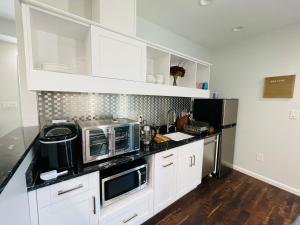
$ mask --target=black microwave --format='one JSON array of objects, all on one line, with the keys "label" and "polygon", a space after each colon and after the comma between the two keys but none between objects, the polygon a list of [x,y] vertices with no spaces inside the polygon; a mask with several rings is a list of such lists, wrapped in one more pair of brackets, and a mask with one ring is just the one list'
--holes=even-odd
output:
[{"label": "black microwave", "polygon": [[144,159],[140,159],[131,162],[125,163],[125,164],[103,170],[100,171],[100,179],[101,199],[101,203],[104,207],[109,205],[127,196],[145,188],[147,184],[148,177],[148,173],[147,169],[148,169],[147,163]]}]

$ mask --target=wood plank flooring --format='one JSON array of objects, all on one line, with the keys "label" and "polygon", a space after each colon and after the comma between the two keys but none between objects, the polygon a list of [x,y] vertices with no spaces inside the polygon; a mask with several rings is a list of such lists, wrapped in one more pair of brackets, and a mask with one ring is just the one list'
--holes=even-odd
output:
[{"label": "wood plank flooring", "polygon": [[300,197],[294,195],[236,171],[234,171],[225,179],[216,180],[214,179],[209,179],[205,181],[196,189],[174,203],[163,211],[144,223],[144,225],[287,225],[291,224],[300,213]]}]

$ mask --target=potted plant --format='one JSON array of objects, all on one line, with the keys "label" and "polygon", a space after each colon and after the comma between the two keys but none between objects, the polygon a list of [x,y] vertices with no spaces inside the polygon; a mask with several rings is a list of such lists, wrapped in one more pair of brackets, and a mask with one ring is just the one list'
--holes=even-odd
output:
[{"label": "potted plant", "polygon": [[185,69],[181,66],[180,67],[180,62],[179,64],[175,66],[171,66],[170,69],[170,75],[173,76],[173,86],[177,86],[177,78],[180,77],[184,77],[185,73]]}]

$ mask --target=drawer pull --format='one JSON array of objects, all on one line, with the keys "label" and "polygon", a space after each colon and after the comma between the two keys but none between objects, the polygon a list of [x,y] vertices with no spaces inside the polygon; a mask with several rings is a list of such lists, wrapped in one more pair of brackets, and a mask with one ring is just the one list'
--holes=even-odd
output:
[{"label": "drawer pull", "polygon": [[165,168],[170,166],[174,164],[172,162],[170,163],[162,166]]},{"label": "drawer pull", "polygon": [[126,223],[130,221],[139,215],[135,213],[133,216],[125,220],[123,220],[123,223]]},{"label": "drawer pull", "polygon": [[171,157],[175,154],[170,154],[162,157],[165,158],[163,159]]},{"label": "drawer pull", "polygon": [[68,189],[66,190],[62,190],[58,191],[58,195],[62,195],[67,193],[78,189],[83,188],[83,184],[79,184],[79,185],[73,188]]}]

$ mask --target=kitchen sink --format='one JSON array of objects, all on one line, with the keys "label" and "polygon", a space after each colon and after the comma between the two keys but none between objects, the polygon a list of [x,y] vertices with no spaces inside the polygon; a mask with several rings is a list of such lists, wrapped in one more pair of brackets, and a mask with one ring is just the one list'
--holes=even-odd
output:
[{"label": "kitchen sink", "polygon": [[172,140],[176,141],[180,141],[192,138],[195,136],[190,135],[180,132],[176,132],[174,133],[163,135],[171,139]]}]

